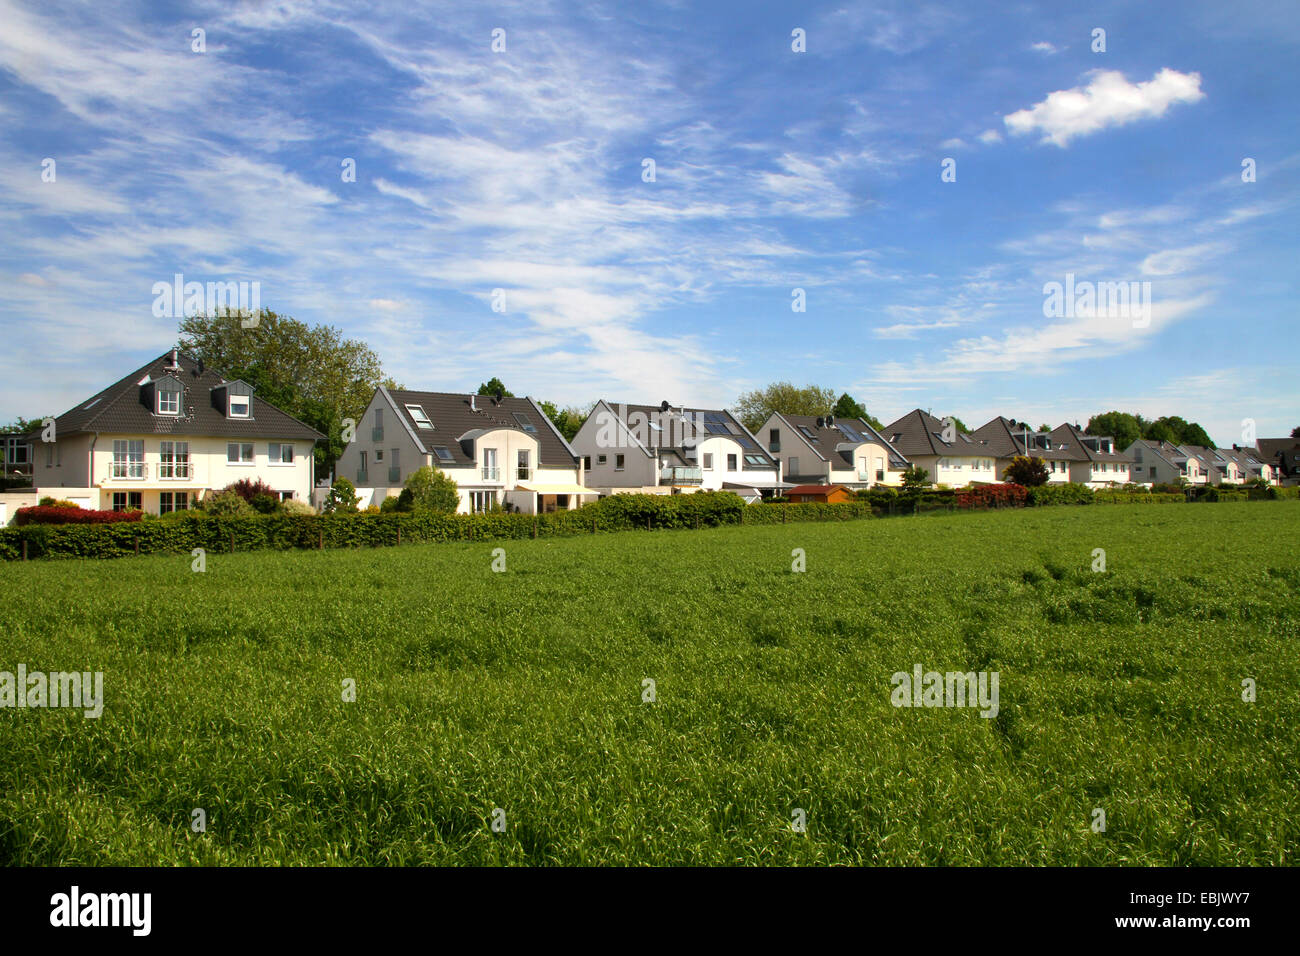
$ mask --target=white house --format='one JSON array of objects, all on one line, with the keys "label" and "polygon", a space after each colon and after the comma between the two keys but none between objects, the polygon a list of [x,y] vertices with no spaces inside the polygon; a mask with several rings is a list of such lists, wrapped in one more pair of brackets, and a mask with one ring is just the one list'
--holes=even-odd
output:
[{"label": "white house", "polygon": [[399,390],[380,387],[371,398],[354,437],[336,464],[335,474],[354,482],[364,506],[400,494],[407,476],[423,466],[435,467],[456,481],[460,496],[459,512],[486,512],[499,507],[527,513],[539,513],[578,507],[591,491],[584,486],[580,460],[552,422],[531,398]]},{"label": "white house", "polygon": [[767,452],[780,462],[784,481],[798,485],[843,485],[854,490],[881,485],[898,486],[909,461],[869,424],[861,418],[837,418],[833,416],[804,416],[773,413],[758,431]]},{"label": "white house", "polygon": [[603,495],[622,492],[661,494],[689,493],[700,490],[731,490],[752,502],[782,489],[777,460],[763,451],[754,436],[726,410],[674,407],[665,401],[660,405],[614,404],[601,399],[573,439],[573,448],[583,459],[587,485]]},{"label": "white house", "polygon": [[952,421],[944,422],[918,408],[887,426],[882,433],[891,445],[913,465],[925,469],[932,483],[953,486],[963,486],[974,483],[993,483],[999,480],[995,465],[995,454],[989,447],[957,428]]},{"label": "white house", "polygon": [[32,480],[38,494],[69,500],[89,509],[141,510],[156,514],[188,509],[196,498],[245,478],[266,483],[282,499],[309,501],[313,484],[314,444],[322,434],[256,396],[248,383],[230,380],[174,349],[105,388],[55,419],[52,426],[28,436],[33,446]]}]

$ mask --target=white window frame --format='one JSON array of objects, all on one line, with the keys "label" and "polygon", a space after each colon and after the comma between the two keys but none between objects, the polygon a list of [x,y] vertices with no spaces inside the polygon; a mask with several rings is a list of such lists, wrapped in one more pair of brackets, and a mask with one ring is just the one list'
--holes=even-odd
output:
[{"label": "white window frame", "polygon": [[423,429],[432,429],[435,427],[420,404],[407,404],[404,406],[415,422],[417,427]]},{"label": "white window frame", "polygon": [[[251,396],[245,395],[228,395],[228,417],[245,419],[251,417]],[[236,401],[244,407],[243,413],[235,412]]]},{"label": "white window frame", "polygon": [[[292,443],[282,442],[280,443],[268,443],[268,464],[274,466],[288,466],[292,467],[295,463],[295,451]],[[283,457],[287,449],[290,458],[286,461]]]},{"label": "white window frame", "polygon": [[[158,414],[172,415],[180,415],[181,392],[178,390],[167,390],[159,389],[157,392],[157,410]],[[170,407],[164,407],[164,398],[172,399],[166,405],[170,405],[174,402],[174,408]]]},{"label": "white window frame", "polygon": [[[254,443],[248,442],[227,442],[227,466],[255,466],[255,448]],[[231,460],[231,448],[237,449],[235,460]],[[245,459],[243,456],[243,451],[246,447],[249,451],[249,458]]]}]

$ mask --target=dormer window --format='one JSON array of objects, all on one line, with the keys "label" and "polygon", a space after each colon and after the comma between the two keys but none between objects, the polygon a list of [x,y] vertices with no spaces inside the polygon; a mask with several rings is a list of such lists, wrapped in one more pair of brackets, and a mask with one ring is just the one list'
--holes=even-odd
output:
[{"label": "dormer window", "polygon": [[158,414],[178,415],[180,408],[180,393],[177,391],[164,391],[160,390],[158,393]]},{"label": "dormer window", "polygon": [[245,395],[229,395],[229,407],[228,411],[229,417],[236,418],[248,418],[250,413],[250,403],[249,396]]}]

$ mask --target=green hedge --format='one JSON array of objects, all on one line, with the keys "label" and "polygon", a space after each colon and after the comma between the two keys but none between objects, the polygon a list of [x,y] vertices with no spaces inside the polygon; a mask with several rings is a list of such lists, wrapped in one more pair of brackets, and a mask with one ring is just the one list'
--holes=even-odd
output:
[{"label": "green hedge", "polygon": [[0,530],[0,559],[21,559],[24,540],[29,558],[46,557],[104,558],[156,553],[188,553],[197,547],[213,553],[274,549],[340,548],[391,545],[403,542],[518,539],[619,531],[708,527],[727,524],[838,520],[870,517],[871,507],[859,503],[749,506],[731,492],[704,492],[678,496],[630,494],[610,496],[583,508],[540,515],[497,513],[469,515],[422,512],[375,514],[213,516],[197,512],[180,513],[129,525],[34,525]]}]

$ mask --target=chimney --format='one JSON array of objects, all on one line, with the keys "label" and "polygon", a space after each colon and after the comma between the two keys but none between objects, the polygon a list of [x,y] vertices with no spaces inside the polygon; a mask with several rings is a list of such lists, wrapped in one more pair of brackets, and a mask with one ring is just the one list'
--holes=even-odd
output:
[{"label": "chimney", "polygon": [[477,412],[478,410],[476,406],[476,398],[475,394],[470,396],[469,405],[472,411]]}]

